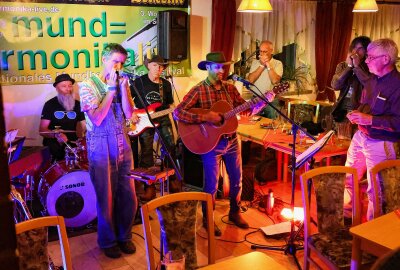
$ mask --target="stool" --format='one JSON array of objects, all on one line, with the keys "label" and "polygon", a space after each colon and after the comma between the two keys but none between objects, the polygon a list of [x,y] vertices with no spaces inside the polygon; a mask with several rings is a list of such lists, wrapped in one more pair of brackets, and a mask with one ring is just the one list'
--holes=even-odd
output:
[{"label": "stool", "polygon": [[169,181],[169,177],[175,173],[174,169],[168,168],[164,168],[166,169],[162,170],[158,167],[154,166],[153,167],[145,168],[137,168],[131,171],[128,175],[130,177],[134,179],[145,183],[149,185],[156,183],[158,180],[160,183],[160,196],[164,196],[165,183],[166,181],[167,187],[167,191],[169,194],[169,187],[168,183]]}]

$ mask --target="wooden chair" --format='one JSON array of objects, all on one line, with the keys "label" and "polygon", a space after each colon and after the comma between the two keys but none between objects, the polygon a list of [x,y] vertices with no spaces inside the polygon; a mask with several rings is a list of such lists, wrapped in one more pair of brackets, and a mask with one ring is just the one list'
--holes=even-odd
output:
[{"label": "wooden chair", "polygon": [[[353,191],[353,203],[352,224],[356,225],[360,223],[360,203],[357,171],[354,168],[342,166],[329,166],[313,169],[304,173],[300,176],[304,211],[304,269],[309,269],[310,262],[320,268],[316,260],[311,257],[311,252],[316,255],[319,259],[331,269],[337,269],[349,267],[351,262],[352,242],[352,238],[348,229],[344,224],[343,208],[344,188],[346,173],[352,176],[354,190]],[[310,191],[311,183],[314,188],[316,200],[318,232],[314,234],[311,233],[310,210]]]},{"label": "wooden chair", "polygon": [[[185,255],[186,265],[191,264],[187,269],[192,267],[197,261],[195,249],[195,241],[196,233],[195,231],[196,223],[197,201],[206,202],[207,207],[208,257],[208,264],[215,264],[215,247],[214,224],[212,198],[210,194],[199,192],[182,192],[180,193],[170,194],[162,196],[142,205],[141,210],[146,249],[148,268],[150,270],[156,269],[156,261],[154,257],[152,233],[149,216],[150,212],[156,210],[159,216],[160,226],[164,235],[159,237],[163,240],[163,250],[170,250],[179,249]],[[184,242],[175,238],[185,238]]]},{"label": "wooden chair", "polygon": [[[400,160],[399,159],[395,160],[390,160],[384,161],[376,165],[372,168],[370,172],[371,178],[371,184],[374,196],[373,195],[374,211],[374,218],[387,213],[391,212],[400,207]],[[378,178],[382,179],[380,184]]]},{"label": "wooden chair", "polygon": [[[66,230],[64,218],[61,216],[48,216],[28,220],[16,224],[16,232],[18,241],[18,249],[20,260],[20,266],[28,263],[27,261],[34,260],[36,262],[43,263],[48,265],[49,263],[47,251],[47,227],[52,226],[57,226],[61,250],[63,265],[64,269],[68,270],[72,269],[72,264],[69,245]],[[44,263],[39,261],[44,258]],[[39,250],[38,254],[32,254]],[[24,269],[24,267],[20,267],[20,269]]]}]

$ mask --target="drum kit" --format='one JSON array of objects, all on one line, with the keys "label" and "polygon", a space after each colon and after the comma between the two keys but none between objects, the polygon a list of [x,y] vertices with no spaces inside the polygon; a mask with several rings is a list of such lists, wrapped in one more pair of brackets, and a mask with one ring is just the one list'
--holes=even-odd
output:
[{"label": "drum kit", "polygon": [[[88,172],[88,163],[86,142],[85,138],[79,138],[76,142],[72,142],[75,147],[63,140],[65,147],[65,159],[54,163],[41,175],[39,183],[37,187],[37,196],[44,209],[43,213],[46,215],[58,215],[63,216],[67,227],[73,229],[87,227],[97,218],[96,205],[96,194]],[[41,132],[41,134],[55,134],[61,131],[48,131],[46,132]],[[61,132],[66,133],[75,131],[62,130]],[[14,188],[14,193],[17,192]],[[12,196],[13,198],[19,196]],[[21,196],[18,197],[22,200]]]}]

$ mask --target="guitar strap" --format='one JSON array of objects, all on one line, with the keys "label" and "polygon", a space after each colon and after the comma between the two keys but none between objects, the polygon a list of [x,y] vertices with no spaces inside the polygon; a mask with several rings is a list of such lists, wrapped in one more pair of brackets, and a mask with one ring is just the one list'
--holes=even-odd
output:
[{"label": "guitar strap", "polygon": [[[148,104],[146,105],[147,104],[143,104],[144,107],[146,107],[150,105],[145,97],[143,97],[142,100],[146,103]],[[145,88],[142,80],[142,77],[140,77],[140,81],[142,86],[143,92]],[[139,92],[140,96],[141,95],[143,94]]]},{"label": "guitar strap", "polygon": [[162,105],[163,103],[164,105],[164,101],[163,94],[164,96],[163,87],[163,82],[161,76],[159,79],[159,92]]},{"label": "guitar strap", "polygon": [[234,105],[233,102],[227,90],[226,89],[226,88],[223,82],[222,83],[222,88],[224,91],[227,98],[228,103],[230,103],[233,109]]},{"label": "guitar strap", "polygon": [[[234,105],[232,100],[228,92],[225,87],[224,83],[222,81],[221,85],[222,89],[224,92],[226,97],[227,97],[226,101],[233,107]],[[204,84],[209,88],[207,89],[212,88],[216,91],[222,91],[220,90],[214,89],[216,88],[212,85],[211,84],[208,80],[207,78],[205,81],[204,79]]]}]

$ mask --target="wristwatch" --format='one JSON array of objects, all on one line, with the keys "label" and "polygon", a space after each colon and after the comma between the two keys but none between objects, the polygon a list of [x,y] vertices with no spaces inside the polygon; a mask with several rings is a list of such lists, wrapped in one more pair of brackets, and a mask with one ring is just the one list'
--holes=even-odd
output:
[{"label": "wristwatch", "polygon": [[116,91],[117,90],[117,86],[109,86],[106,88],[110,91]]},{"label": "wristwatch", "polygon": [[268,71],[272,70],[271,69],[271,68],[265,65],[261,64],[260,63],[260,67],[262,67]]}]

